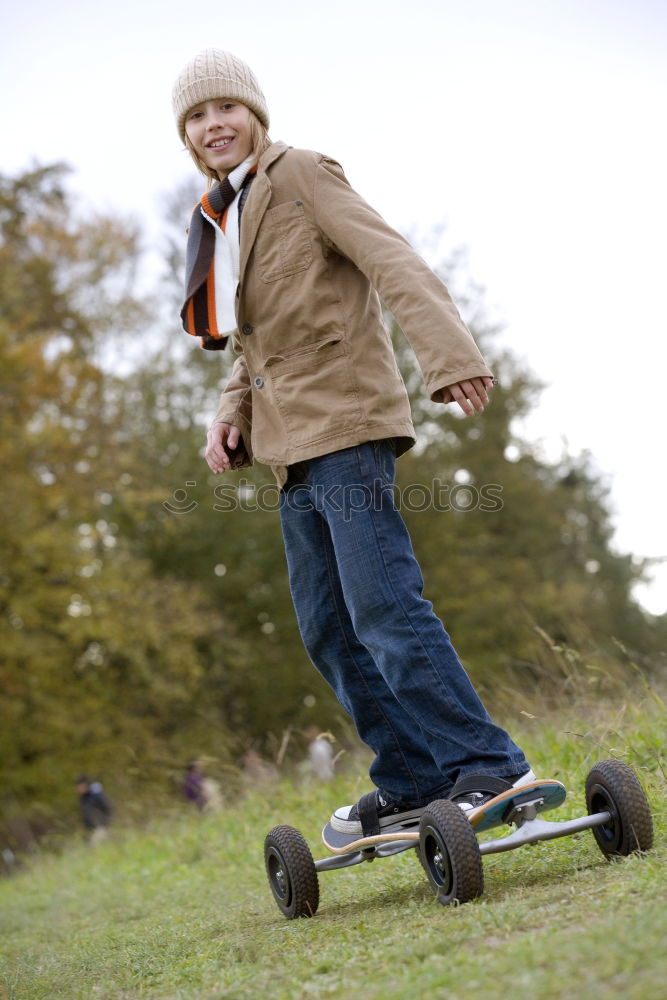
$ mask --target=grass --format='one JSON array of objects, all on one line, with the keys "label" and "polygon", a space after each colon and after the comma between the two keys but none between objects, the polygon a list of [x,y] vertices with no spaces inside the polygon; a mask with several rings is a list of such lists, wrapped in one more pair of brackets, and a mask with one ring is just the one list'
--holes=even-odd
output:
[{"label": "grass", "polygon": [[607,708],[596,723],[565,711],[550,720],[524,720],[518,736],[538,773],[563,780],[571,794],[553,819],[582,814],[584,777],[594,762],[616,755],[638,771],[654,810],[656,842],[653,852],[612,863],[605,861],[589,832],[484,859],[486,895],[465,906],[444,908],[435,903],[414,852],[320,875],[321,909],[313,920],[286,921],[275,907],[263,869],[262,840],[271,825],[286,822],[299,827],[320,858],[319,831],[334,804],[351,801],[366,788],[362,767],[325,786],[283,784],[269,790],[256,789],[237,806],[217,816],[201,817],[184,811],[178,818],[160,819],[142,829],[115,829],[113,837],[96,849],[72,841],[61,853],[38,856],[15,876],[0,883],[0,1000],[207,1000],[269,997],[273,1000],[310,1000],[347,995],[373,1000],[474,997],[480,1000],[528,994],[535,999],[657,1000],[667,994],[667,881],[665,875],[667,808],[666,712],[661,703],[647,700],[640,706]]}]

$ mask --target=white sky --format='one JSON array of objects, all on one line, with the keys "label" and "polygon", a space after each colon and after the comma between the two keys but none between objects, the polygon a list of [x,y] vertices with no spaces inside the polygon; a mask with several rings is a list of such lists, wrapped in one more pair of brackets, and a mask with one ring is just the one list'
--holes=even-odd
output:
[{"label": "white sky", "polygon": [[[3,28],[0,43],[0,171],[13,172],[31,164],[67,160],[76,170],[70,185],[98,208],[141,214],[151,240],[160,233],[160,197],[193,172],[180,146],[171,115],[170,94],[174,77],[198,50],[211,44],[235,52],[253,67],[268,99],[274,138],[325,152],[341,160],[353,185],[400,231],[425,231],[446,222],[449,244],[468,247],[471,276],[485,287],[490,312],[505,323],[504,339],[549,386],[524,431],[554,457],[565,440],[570,451],[588,449],[611,480],[618,548],[644,556],[667,556],[662,494],[666,486],[663,403],[666,364],[665,237],[667,230],[667,5],[661,0],[344,0],[335,3],[304,0],[187,3],[182,0],[22,0],[0,0]],[[653,585],[637,593],[653,613],[667,612],[667,566],[655,570]]]}]

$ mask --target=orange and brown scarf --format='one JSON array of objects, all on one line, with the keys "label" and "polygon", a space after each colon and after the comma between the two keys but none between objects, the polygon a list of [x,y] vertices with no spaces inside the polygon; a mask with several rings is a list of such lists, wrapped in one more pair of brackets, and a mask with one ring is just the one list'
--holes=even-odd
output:
[{"label": "orange and brown scarf", "polygon": [[226,234],[227,220],[230,207],[256,168],[252,166],[252,158],[248,158],[219,183],[208,191],[194,208],[189,229],[186,256],[185,300],[180,313],[184,330],[191,335],[200,337],[202,347],[209,350],[225,349],[231,330],[219,328],[220,301],[216,304],[216,297],[233,294],[230,290],[237,280],[231,272],[225,276],[225,287],[221,289],[220,272],[216,273],[215,249],[217,240],[222,232],[235,241],[238,249],[238,232]]}]

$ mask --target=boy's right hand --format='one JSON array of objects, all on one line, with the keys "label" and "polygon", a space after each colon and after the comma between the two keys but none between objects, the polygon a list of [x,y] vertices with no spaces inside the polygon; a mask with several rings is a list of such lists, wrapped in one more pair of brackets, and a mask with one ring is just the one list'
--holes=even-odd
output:
[{"label": "boy's right hand", "polygon": [[207,446],[205,454],[206,461],[213,473],[219,474],[232,469],[230,454],[238,447],[241,436],[239,428],[228,423],[220,422],[213,425],[207,433]]}]

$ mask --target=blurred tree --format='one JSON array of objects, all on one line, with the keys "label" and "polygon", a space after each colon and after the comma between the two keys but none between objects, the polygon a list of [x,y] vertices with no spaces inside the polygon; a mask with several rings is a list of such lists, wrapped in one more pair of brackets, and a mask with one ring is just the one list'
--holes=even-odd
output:
[{"label": "blurred tree", "polygon": [[[154,357],[145,368],[125,380],[124,426],[126,435],[135,441],[137,458],[161,501],[147,506],[136,503],[130,490],[117,491],[111,509],[121,532],[134,539],[135,550],[151,561],[155,573],[175,575],[190,585],[203,588],[243,640],[233,656],[227,649],[224,654],[228,667],[224,686],[211,689],[210,698],[219,701],[233,730],[268,749],[279,744],[282,732],[289,727],[299,727],[319,718],[325,702],[327,719],[337,712],[337,703],[311,666],[301,644],[290,597],[278,515],[278,491],[270,471],[260,466],[219,478],[210,473],[203,458],[206,422],[202,417],[215,411],[220,386],[211,387],[207,399],[200,386],[184,394],[181,364]],[[195,341],[188,343],[196,367],[201,353]]]},{"label": "blurred tree", "polygon": [[290,597],[278,515],[278,494],[272,474],[262,465],[220,478],[210,473],[203,458],[207,428],[217,408],[219,395],[233,362],[233,351],[209,352],[201,350],[197,340],[184,334],[176,319],[181,300],[186,229],[197,188],[188,184],[174,194],[166,213],[165,272],[160,278],[163,339],[123,383],[123,420],[125,436],[132,441],[145,478],[152,482],[160,502],[141,506],[127,489],[114,494],[113,518],[159,574],[168,572],[203,588],[243,640],[235,656],[225,652],[228,668],[224,686],[212,689],[211,698],[222,703],[233,732],[269,751],[279,745],[285,729],[336,719],[339,730],[347,725],[332,694],[310,665],[299,636]]},{"label": "blurred tree", "polygon": [[0,491],[4,519],[0,536],[0,806],[27,800],[70,805],[74,773],[89,769],[120,775],[129,766],[162,780],[166,762],[179,763],[195,751],[228,745],[224,712],[212,706],[207,693],[224,669],[213,647],[234,649],[234,635],[200,586],[180,584],[174,575],[158,574],[114,521],[111,512],[115,493],[131,490],[131,501],[144,510],[159,499],[123,422],[123,381],[105,373],[95,359],[127,333],[141,336],[149,311],[131,291],[138,255],[137,232],[123,220],[79,214],[65,188],[65,169],[57,165],[0,180],[0,457],[4,471]]},{"label": "blurred tree", "polygon": [[[425,398],[422,378],[410,347],[391,319],[396,351],[412,403],[420,444],[397,464],[404,510],[426,578],[427,592],[447,622],[475,680],[496,698],[523,685],[533,691],[535,677],[551,679],[557,691],[571,661],[552,648],[560,643],[583,649],[581,653],[619,657],[614,639],[629,645],[633,656],[646,664],[664,641],[664,623],[654,627],[631,597],[631,588],[642,575],[642,564],[613,552],[605,486],[587,456],[564,456],[560,463],[548,464],[516,433],[517,422],[535,406],[542,385],[509,351],[499,346],[497,331],[485,316],[482,291],[468,282],[460,254],[435,266],[454,294],[500,381],[492,405],[481,418],[464,419]],[[270,473],[261,467],[224,477],[212,477],[203,460],[205,432],[233,359],[231,351],[207,353],[181,331],[166,367],[153,359],[137,377],[132,403],[125,411],[154,424],[142,440],[164,439],[162,465],[151,474],[163,482],[166,495],[182,492],[181,510],[192,501],[199,505],[188,512],[164,511],[146,527],[144,552],[158,570],[178,567],[194,581],[201,580],[253,646],[254,655],[235,665],[225,692],[232,722],[259,742],[291,725],[304,726],[314,720],[343,727],[339,708],[306,659],[294,622],[276,513],[256,510],[241,497],[273,496]],[[180,231],[170,245],[167,287],[181,288],[183,235],[194,193],[175,197],[169,221]],[[169,304],[175,313],[179,298]],[[418,501],[428,495],[424,510]]]},{"label": "blurred tree", "polygon": [[[212,477],[203,459],[205,433],[232,361],[231,352],[206,352],[177,328],[185,229],[195,193],[191,186],[177,193],[168,214],[166,269],[150,302],[134,290],[140,251],[137,229],[125,220],[80,213],[66,188],[64,168],[56,165],[0,180],[0,457],[5,471],[0,488],[5,517],[0,535],[0,762],[5,797],[70,806],[71,778],[82,768],[113,776],[115,784],[160,781],[188,757],[205,751],[227,765],[251,744],[270,753],[288,730],[314,724],[351,734],[334,698],[307,660],[295,624],[281,542],[276,489],[269,471],[261,466],[225,477]],[[518,420],[536,404],[541,385],[509,351],[501,349],[478,289],[465,283],[465,264],[454,256],[439,267],[500,381],[485,415],[467,419],[428,401],[413,353],[394,324],[395,348],[412,401],[420,443],[399,462],[398,495],[425,575],[427,595],[442,615],[472,675],[493,702],[517,691],[562,690],[575,660],[613,672],[621,655],[651,668],[666,643],[667,619],[650,620],[630,594],[643,569],[641,562],[614,552],[606,487],[589,456],[569,456],[549,464],[517,433]]]},{"label": "blurred tree", "polygon": [[[567,681],[575,660],[618,674],[620,655],[651,670],[663,670],[667,618],[653,619],[633,600],[632,589],[644,576],[648,563],[614,551],[608,487],[589,454],[564,455],[553,464],[540,459],[538,448],[517,436],[518,422],[536,405],[542,385],[511,352],[499,346],[496,329],[485,319],[481,289],[466,282],[458,255],[435,267],[454,293],[475,337],[500,383],[492,391],[492,403],[481,417],[463,418],[452,405],[445,409],[427,399],[416,360],[392,317],[388,316],[400,365],[409,390],[420,444],[399,463],[399,495],[404,498],[404,513],[424,572],[427,588],[476,682],[496,701],[521,689],[532,691],[538,678],[544,692],[557,693]],[[418,507],[423,495],[436,501]],[[422,495],[412,484],[424,484]]]}]

